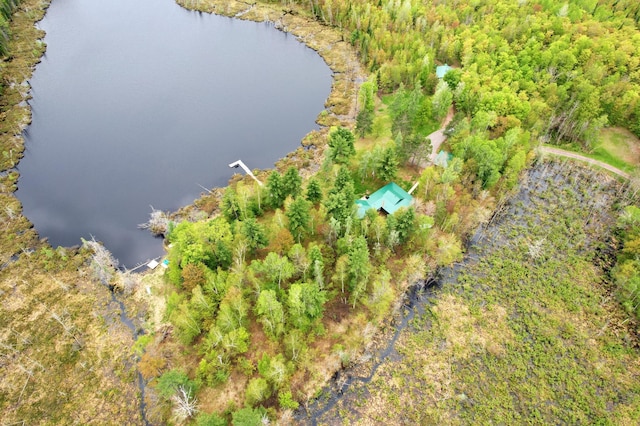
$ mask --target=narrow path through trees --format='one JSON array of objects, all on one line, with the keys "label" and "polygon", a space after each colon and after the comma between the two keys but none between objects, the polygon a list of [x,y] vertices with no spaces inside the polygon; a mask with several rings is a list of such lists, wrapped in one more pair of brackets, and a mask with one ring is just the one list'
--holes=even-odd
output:
[{"label": "narrow path through trees", "polygon": [[454,114],[454,109],[452,105],[449,110],[447,115],[440,129],[434,132],[427,136],[428,139],[430,139],[432,147],[432,152],[429,159],[432,163],[434,161],[439,151],[440,145],[446,140],[446,136],[444,135],[444,131],[447,125],[452,121]]}]

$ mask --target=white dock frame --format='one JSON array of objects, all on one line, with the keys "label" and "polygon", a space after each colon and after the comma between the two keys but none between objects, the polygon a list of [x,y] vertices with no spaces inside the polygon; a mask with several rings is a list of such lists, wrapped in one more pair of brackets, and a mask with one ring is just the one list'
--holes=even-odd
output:
[{"label": "white dock frame", "polygon": [[235,162],[230,164],[229,165],[230,168],[237,168],[239,165],[246,173],[246,174],[253,178],[261,187],[263,185],[262,182],[257,179],[257,178],[248,167],[244,164],[242,160],[239,160]]}]

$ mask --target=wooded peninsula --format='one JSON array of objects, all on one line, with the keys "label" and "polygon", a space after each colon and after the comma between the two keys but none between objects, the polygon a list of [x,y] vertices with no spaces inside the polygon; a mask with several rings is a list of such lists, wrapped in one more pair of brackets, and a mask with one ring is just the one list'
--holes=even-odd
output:
[{"label": "wooded peninsula", "polygon": [[[234,425],[289,424],[452,424],[523,423],[640,424],[640,207],[640,4],[635,0],[379,0],[242,1],[176,0],[184,8],[272,24],[319,52],[334,73],[333,89],[316,121],[321,125],[272,170],[254,170],[257,179],[236,174],[225,188],[214,188],[178,212],[154,211],[146,227],[166,241],[164,265],[143,273],[122,270],[101,243],[85,241],[77,248],[51,247],[20,212],[17,166],[26,148],[21,134],[30,121],[28,78],[45,51],[44,34],[34,26],[44,16],[49,0],[0,0],[0,206],[0,370],[0,418],[3,424],[50,424],[87,423]],[[613,173],[560,157],[565,153],[609,166]],[[417,311],[406,300],[415,293],[425,308]],[[133,333],[120,319],[133,318]],[[392,356],[380,354],[390,340]]]}]

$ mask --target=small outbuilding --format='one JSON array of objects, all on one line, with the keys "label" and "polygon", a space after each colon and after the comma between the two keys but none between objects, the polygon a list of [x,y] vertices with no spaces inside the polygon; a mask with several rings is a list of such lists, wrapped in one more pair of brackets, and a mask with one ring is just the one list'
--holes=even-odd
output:
[{"label": "small outbuilding", "polygon": [[436,67],[436,74],[437,78],[441,79],[444,78],[444,77],[448,71],[452,70],[453,68],[447,64],[439,66]]},{"label": "small outbuilding", "polygon": [[356,201],[356,204],[358,208],[358,217],[362,219],[365,215],[367,210],[374,209],[386,214],[392,214],[401,208],[411,206],[413,202],[413,198],[410,194],[395,183],[391,182],[367,197]]},{"label": "small outbuilding", "polygon": [[433,163],[438,166],[445,168],[447,167],[449,162],[453,157],[453,155],[445,151],[441,150],[435,157],[433,160]]}]

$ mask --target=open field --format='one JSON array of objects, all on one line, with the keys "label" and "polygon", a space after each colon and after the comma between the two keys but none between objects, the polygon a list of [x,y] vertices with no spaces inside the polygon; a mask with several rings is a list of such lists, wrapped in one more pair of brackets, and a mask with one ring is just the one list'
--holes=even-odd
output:
[{"label": "open field", "polygon": [[609,127],[601,130],[597,141],[590,152],[585,152],[580,146],[566,145],[562,145],[562,148],[595,160],[601,161],[627,173],[633,173],[640,165],[640,139],[628,130],[620,127]]},{"label": "open field", "polygon": [[615,166],[629,172],[640,166],[640,140],[627,129],[617,127],[603,129],[600,134],[601,138],[599,143],[592,152],[593,158],[599,159]]}]

